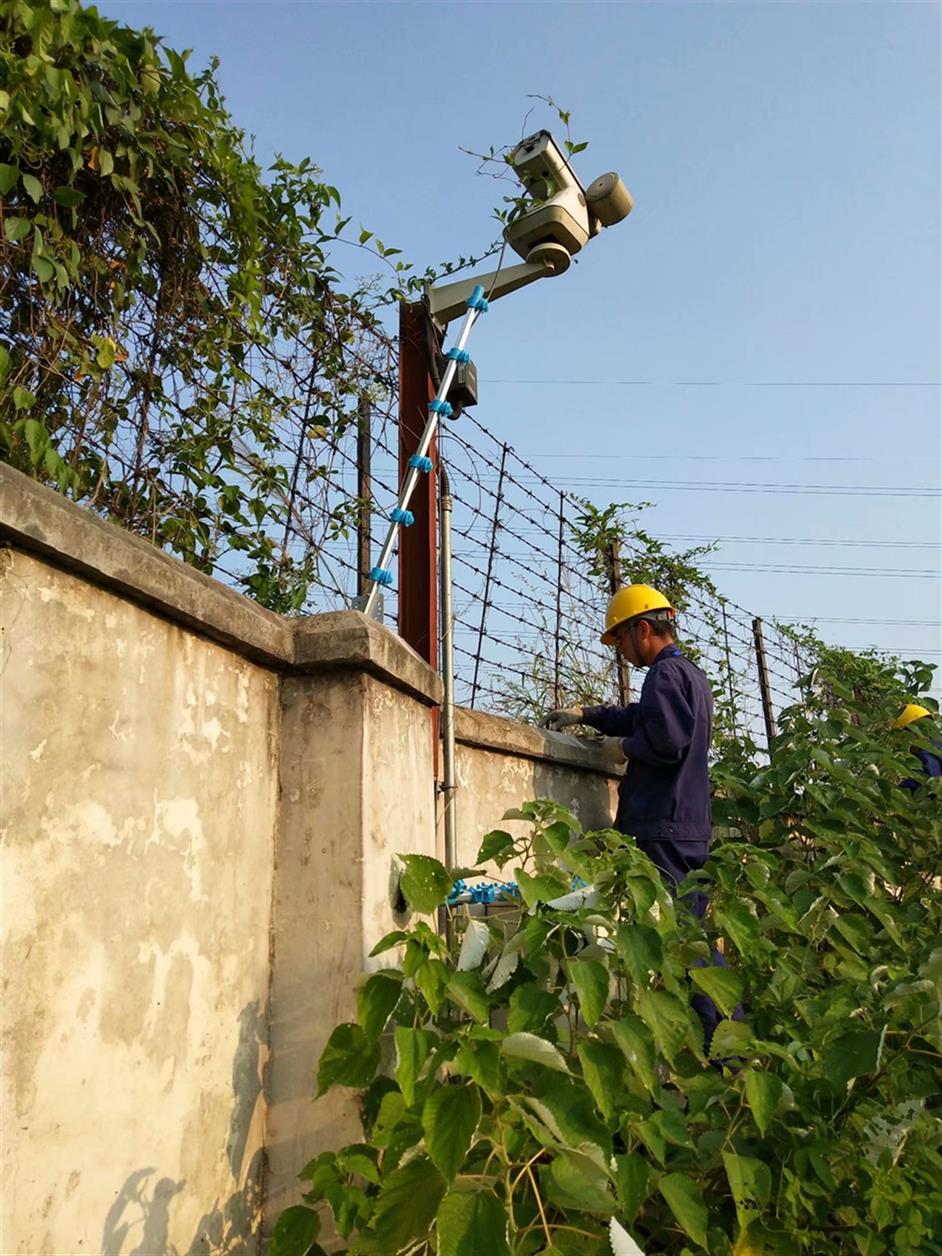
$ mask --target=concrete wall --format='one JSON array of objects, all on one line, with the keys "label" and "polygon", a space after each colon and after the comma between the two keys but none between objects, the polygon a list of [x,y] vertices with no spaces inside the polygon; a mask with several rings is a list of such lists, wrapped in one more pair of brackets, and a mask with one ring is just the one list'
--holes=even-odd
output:
[{"label": "concrete wall", "polygon": [[[94,1252],[115,1256],[256,1252],[263,1223],[300,1194],[295,1174],[317,1150],[358,1136],[352,1095],[312,1100],[317,1057],[334,1023],[354,1016],[356,983],[377,937],[404,921],[393,910],[396,852],[440,853],[431,713],[441,698],[441,680],[392,633],[352,611],[293,621],[276,616],[0,465],[0,566],[2,745],[4,1111],[2,1256]],[[459,859],[473,859],[481,835],[527,797],[551,796],[574,808],[588,826],[609,822],[612,782],[592,750],[569,739],[469,711],[457,713]]]}]

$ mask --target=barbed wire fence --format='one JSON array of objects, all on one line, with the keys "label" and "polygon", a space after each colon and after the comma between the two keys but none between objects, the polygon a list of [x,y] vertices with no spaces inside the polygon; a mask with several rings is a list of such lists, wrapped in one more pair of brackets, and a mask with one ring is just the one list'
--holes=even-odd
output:
[{"label": "barbed wire fence", "polygon": [[[611,585],[600,580],[590,557],[578,543],[579,499],[563,491],[466,411],[459,421],[443,424],[438,437],[439,458],[448,470],[453,508],[453,588],[457,704],[535,723],[552,706],[627,701],[638,696],[641,680],[600,641],[600,624]],[[717,695],[718,717],[730,732],[762,745],[774,730],[779,711],[799,699],[798,680],[811,666],[811,659],[787,632],[728,599],[692,587],[679,620],[681,645],[707,670]],[[332,442],[331,485],[338,498],[356,502],[357,529],[348,505],[323,503],[321,568],[327,577],[310,589],[304,613],[349,607],[364,586],[372,546],[363,542],[382,532],[399,494],[396,420],[388,408],[364,404],[358,417]],[[646,555],[641,545],[631,543],[612,555],[612,575],[625,583],[644,577]],[[393,555],[394,584],[384,591],[383,619],[394,627],[398,611],[398,569]],[[290,539],[293,546],[309,545],[309,524]],[[327,518],[344,519],[331,535]]]}]

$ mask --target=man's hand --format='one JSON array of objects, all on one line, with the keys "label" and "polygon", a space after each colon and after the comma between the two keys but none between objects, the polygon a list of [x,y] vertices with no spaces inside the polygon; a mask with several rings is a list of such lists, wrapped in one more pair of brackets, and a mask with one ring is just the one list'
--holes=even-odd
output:
[{"label": "man's hand", "polygon": [[574,707],[555,709],[548,712],[543,719],[543,726],[549,729],[559,731],[569,726],[581,724],[584,719],[584,710],[582,706],[574,706]]},{"label": "man's hand", "polygon": [[612,736],[603,738],[602,749],[603,757],[608,764],[615,768],[621,768],[627,760],[624,750],[622,737]]}]

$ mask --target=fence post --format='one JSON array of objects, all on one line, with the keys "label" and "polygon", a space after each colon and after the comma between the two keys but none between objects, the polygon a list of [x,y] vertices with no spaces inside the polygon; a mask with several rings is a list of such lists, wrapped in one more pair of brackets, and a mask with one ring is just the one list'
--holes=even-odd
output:
[{"label": "fence post", "polygon": [[560,689],[560,668],[562,616],[561,601],[563,573],[564,514],[565,494],[561,490],[559,496],[558,539],[555,630],[554,639],[555,643],[554,680],[554,706],[558,708],[561,704]]},{"label": "fence post", "polygon": [[737,728],[738,724],[734,693],[733,678],[726,606],[725,599],[721,603],[724,636],[726,665],[730,703],[730,714],[734,730]]},{"label": "fence post", "polygon": [[[417,484],[410,503],[415,524],[400,531],[399,539],[399,634],[434,670],[438,668],[437,493],[437,475],[427,474]],[[409,458],[416,452],[427,422],[429,402],[435,397],[435,388],[430,376],[427,324],[428,314],[424,304],[401,302],[400,307],[399,484],[409,475]],[[427,456],[436,461],[437,446],[433,438]]]},{"label": "fence post", "polygon": [[[616,669],[619,704],[626,707],[630,702],[630,674],[627,662],[616,645]],[[621,574],[620,543],[616,538],[610,542],[609,555],[610,595],[614,595],[621,586]]]},{"label": "fence post", "polygon": [[478,685],[479,668],[481,659],[486,618],[489,602],[489,596],[499,521],[499,513],[502,500],[506,459],[508,447],[505,443],[502,449],[489,552],[482,600],[481,615],[471,693],[470,706],[474,707]]},{"label": "fence post", "polygon": [[761,618],[755,617],[752,623],[761,696],[767,740],[770,750],[772,742],[776,735],[776,726],[772,703],[766,660]]},{"label": "fence post", "polygon": [[369,399],[364,396],[359,399],[357,429],[357,475],[358,517],[357,588],[358,596],[363,597],[369,592],[369,573],[371,569],[371,517],[372,513],[371,458],[371,409]]}]

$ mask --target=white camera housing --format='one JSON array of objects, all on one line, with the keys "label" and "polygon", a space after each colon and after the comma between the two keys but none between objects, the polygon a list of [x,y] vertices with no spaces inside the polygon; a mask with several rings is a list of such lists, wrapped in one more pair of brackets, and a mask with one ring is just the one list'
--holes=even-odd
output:
[{"label": "white camera housing", "polygon": [[627,216],[633,205],[630,195],[618,175],[611,172],[595,180],[588,190],[584,188],[550,133],[543,129],[521,141],[512,152],[509,160],[527,193],[536,202],[507,225],[504,234],[507,243],[525,260],[533,260],[534,247],[548,242],[563,247],[571,257],[605,226],[612,225]]},{"label": "white camera housing", "polygon": [[521,141],[510,155],[510,163],[532,201],[504,230],[504,241],[524,260],[522,264],[499,267],[497,271],[427,288],[428,309],[440,328],[464,312],[469,295],[477,284],[483,287],[490,302],[542,278],[561,275],[569,268],[572,257],[606,226],[614,225],[629,215],[634,203],[621,178],[614,171],[601,175],[585,190],[550,133],[542,130]]}]

